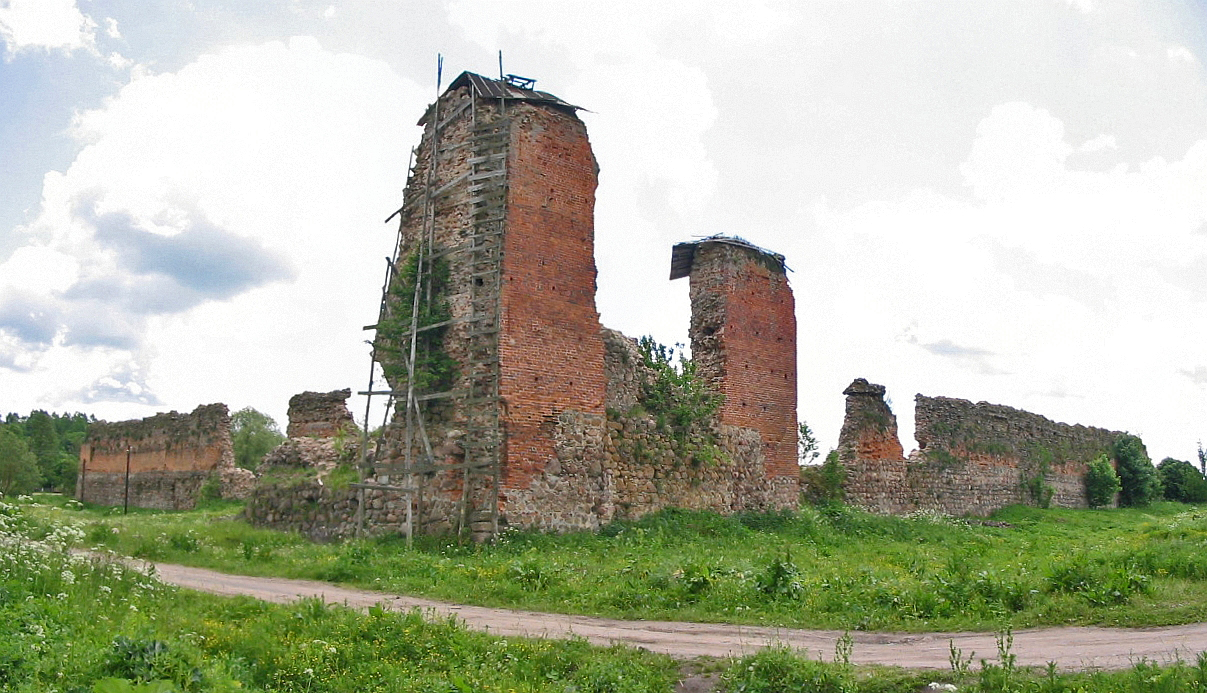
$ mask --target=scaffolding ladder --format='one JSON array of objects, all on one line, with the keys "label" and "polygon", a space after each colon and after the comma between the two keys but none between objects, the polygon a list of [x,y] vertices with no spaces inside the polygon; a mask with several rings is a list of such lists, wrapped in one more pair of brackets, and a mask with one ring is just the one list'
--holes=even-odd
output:
[{"label": "scaffolding ladder", "polygon": [[[407,544],[414,538],[416,506],[422,513],[429,477],[459,471],[462,485],[450,520],[456,535],[481,540],[496,536],[499,530],[500,468],[504,453],[499,390],[499,345],[503,244],[506,219],[507,165],[511,129],[503,98],[495,115],[480,107],[487,99],[472,84],[469,105],[472,154],[467,175],[441,182],[439,169],[441,154],[460,148],[458,142],[441,151],[442,130],[463,110],[459,108],[442,123],[439,96],[432,110],[433,126],[419,147],[428,147],[427,168],[417,199],[406,198],[398,212],[399,224],[393,259],[388,260],[377,324],[365,327],[372,330],[392,318],[395,308],[389,292],[400,275],[403,253],[414,248],[416,267],[411,321],[403,342],[386,349],[375,339],[366,398],[366,429],[361,448],[360,481],[354,485],[358,490],[357,535],[364,535],[366,489],[405,495]],[[420,302],[436,300],[432,295],[432,267],[436,257],[449,257],[468,276],[469,312],[448,322],[465,324],[466,360],[460,364],[459,384],[449,392],[417,392],[415,379],[416,362],[422,357],[418,333],[440,325],[419,325]],[[438,461],[433,454],[425,402],[442,398],[455,398],[465,422],[465,432],[460,442],[465,457],[459,462]],[[439,249],[436,243],[436,200],[452,188],[466,185],[469,224],[456,232],[460,241],[455,247]],[[388,383],[389,389],[375,390],[377,367],[390,352],[406,369],[405,383]],[[371,461],[368,455],[368,418],[374,396],[387,396],[381,435],[376,438]],[[421,228],[408,230],[406,208],[423,201]],[[422,158],[412,149],[411,161],[416,168]],[[390,444],[401,437],[398,449]],[[416,173],[409,165],[409,179]]]}]

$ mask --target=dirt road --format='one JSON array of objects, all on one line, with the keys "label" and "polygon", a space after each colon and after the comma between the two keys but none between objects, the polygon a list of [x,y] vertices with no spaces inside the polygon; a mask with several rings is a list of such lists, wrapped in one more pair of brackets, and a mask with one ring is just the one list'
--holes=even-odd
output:
[{"label": "dirt road", "polygon": [[[630,621],[460,605],[419,598],[353,589],[314,581],[241,576],[170,564],[154,564],[160,579],[182,587],[222,595],[244,595],[282,604],[304,597],[321,597],[328,602],[363,609],[378,603],[397,611],[420,609],[442,616],[454,615],[472,629],[503,635],[560,638],[579,636],[597,644],[623,643],[685,659],[701,656],[721,657],[749,653],[772,643],[784,643],[796,648],[807,648],[811,656],[832,659],[840,632],[678,622]],[[1053,660],[1063,669],[1123,668],[1142,658],[1166,663],[1177,656],[1190,661],[1207,648],[1207,623],[1182,626],[1140,629],[1117,629],[1090,627],[1036,629],[1014,632],[1013,651],[1020,666],[1041,666]],[[982,633],[897,634],[852,632],[854,663],[891,665],[913,668],[947,669],[950,643],[978,659],[997,660],[995,635]]]}]

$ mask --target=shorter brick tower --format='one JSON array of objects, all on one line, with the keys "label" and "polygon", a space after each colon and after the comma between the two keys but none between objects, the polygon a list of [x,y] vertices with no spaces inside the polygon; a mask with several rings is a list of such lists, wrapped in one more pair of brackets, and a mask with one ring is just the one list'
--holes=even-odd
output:
[{"label": "shorter brick tower", "polygon": [[690,331],[692,354],[700,375],[725,397],[720,410],[720,424],[756,430],[761,437],[766,477],[770,484],[768,505],[787,507],[796,505],[798,485],[796,395],[796,326],[793,294],[786,277],[784,257],[737,238],[713,237],[699,241],[679,244],[673,249],[671,279],[689,275],[692,312]]}]

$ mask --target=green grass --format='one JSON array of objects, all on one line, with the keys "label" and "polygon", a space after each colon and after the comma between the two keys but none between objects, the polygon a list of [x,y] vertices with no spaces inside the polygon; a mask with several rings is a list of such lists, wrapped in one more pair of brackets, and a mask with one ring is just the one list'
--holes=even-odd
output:
[{"label": "green grass", "polygon": [[[469,632],[451,619],[427,621],[420,613],[396,614],[375,606],[365,614],[312,599],[279,606],[247,598],[223,598],[179,590],[121,565],[70,554],[68,547],[85,539],[86,523],[96,510],[68,510],[61,501],[43,497],[41,506],[0,503],[0,690],[17,692],[94,693],[370,692],[381,691],[448,693],[492,692],[627,693],[670,693],[679,674],[671,660],[636,649],[592,647],[583,641],[541,641]],[[932,681],[956,683],[965,693],[1103,693],[1207,691],[1207,658],[1163,665],[1142,661],[1125,671],[1076,673],[1020,669],[1014,665],[1008,632],[999,635],[999,657],[974,671],[958,666],[947,672],[917,672],[881,667],[853,667],[846,660],[840,643],[833,663],[822,663],[777,646],[740,659],[697,663],[694,667],[720,671],[723,693],[774,693],[802,691],[841,693],[915,693]],[[123,519],[119,532],[143,521],[193,518],[185,536],[206,516],[211,521],[231,510],[229,506],[180,515],[131,514]],[[660,519],[661,530],[684,534],[682,515],[671,514]],[[718,519],[696,516],[695,529],[715,536]],[[185,539],[172,549],[192,555],[204,552],[205,540],[197,547]],[[1184,528],[1166,520],[1163,530],[1180,537]],[[76,516],[77,520],[50,520],[48,516]],[[765,517],[758,522],[779,525]]]},{"label": "green grass", "polygon": [[82,545],[157,560],[207,567],[234,573],[310,578],[476,604],[626,618],[665,619],[859,630],[985,630],[1071,624],[1150,626],[1207,620],[1207,509],[1164,502],[1145,509],[1053,510],[1013,507],[994,515],[992,525],[937,516],[881,517],[838,505],[792,513],[722,517],[711,513],[666,511],[636,522],[610,525],[599,532],[558,536],[510,532],[493,544],[481,547],[419,537],[412,551],[398,538],[315,545],[296,535],[253,528],[237,519],[238,504],[215,505],[185,513],[137,512],[125,517],[105,509],[70,510],[48,495],[35,511],[47,518],[72,518],[85,524]]},{"label": "green grass", "polygon": [[453,620],[427,621],[420,613],[396,614],[375,606],[366,614],[308,599],[289,605],[274,605],[248,598],[222,598],[178,590],[120,565],[72,556],[65,548],[81,537],[77,529],[30,519],[21,507],[0,503],[0,690],[23,692],[101,693],[109,691],[265,691],[298,692],[427,691],[443,693],[557,691],[648,693],[669,691],[677,675],[670,659],[634,649],[592,647],[584,641],[547,641],[493,636],[468,631]]},{"label": "green grass", "polygon": [[1009,643],[1009,634],[1000,634],[998,660],[985,662],[976,671],[914,672],[887,668],[855,667],[840,661],[828,663],[808,659],[784,647],[773,647],[731,662],[722,675],[723,688],[729,693],[784,693],[799,691],[814,693],[913,693],[923,690],[931,682],[955,684],[962,693],[1199,693],[1207,691],[1207,657],[1200,655],[1193,664],[1179,660],[1165,665],[1142,660],[1124,671],[1063,673],[1050,666],[1045,669],[1018,668],[1014,665]]}]

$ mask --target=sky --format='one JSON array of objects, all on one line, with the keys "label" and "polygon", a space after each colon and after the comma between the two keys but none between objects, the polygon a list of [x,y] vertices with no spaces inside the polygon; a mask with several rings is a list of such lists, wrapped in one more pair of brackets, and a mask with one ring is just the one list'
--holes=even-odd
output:
[{"label": "sky", "polygon": [[401,204],[408,156],[421,134],[414,124],[436,95],[436,54],[444,55],[444,84],[464,69],[495,76],[501,49],[506,72],[537,78],[537,86],[581,107],[601,171],[596,210],[597,303],[604,325],[671,344],[687,342],[687,280],[667,281],[672,244],[714,234],[736,235],[786,256],[797,303],[799,412],[827,450],[837,444],[846,387],[856,376],[886,385],[909,450],[916,392],[1006,404],[1057,420],[1137,433],[1155,458],[1192,459],[1207,430],[1207,9],[1203,0],[928,0],[574,1],[0,0],[0,411],[84,411],[112,421],[217,402],[263,410],[284,424],[288,397],[303,390],[365,389],[370,355],[361,326],[373,323],[396,228],[382,221]]}]

